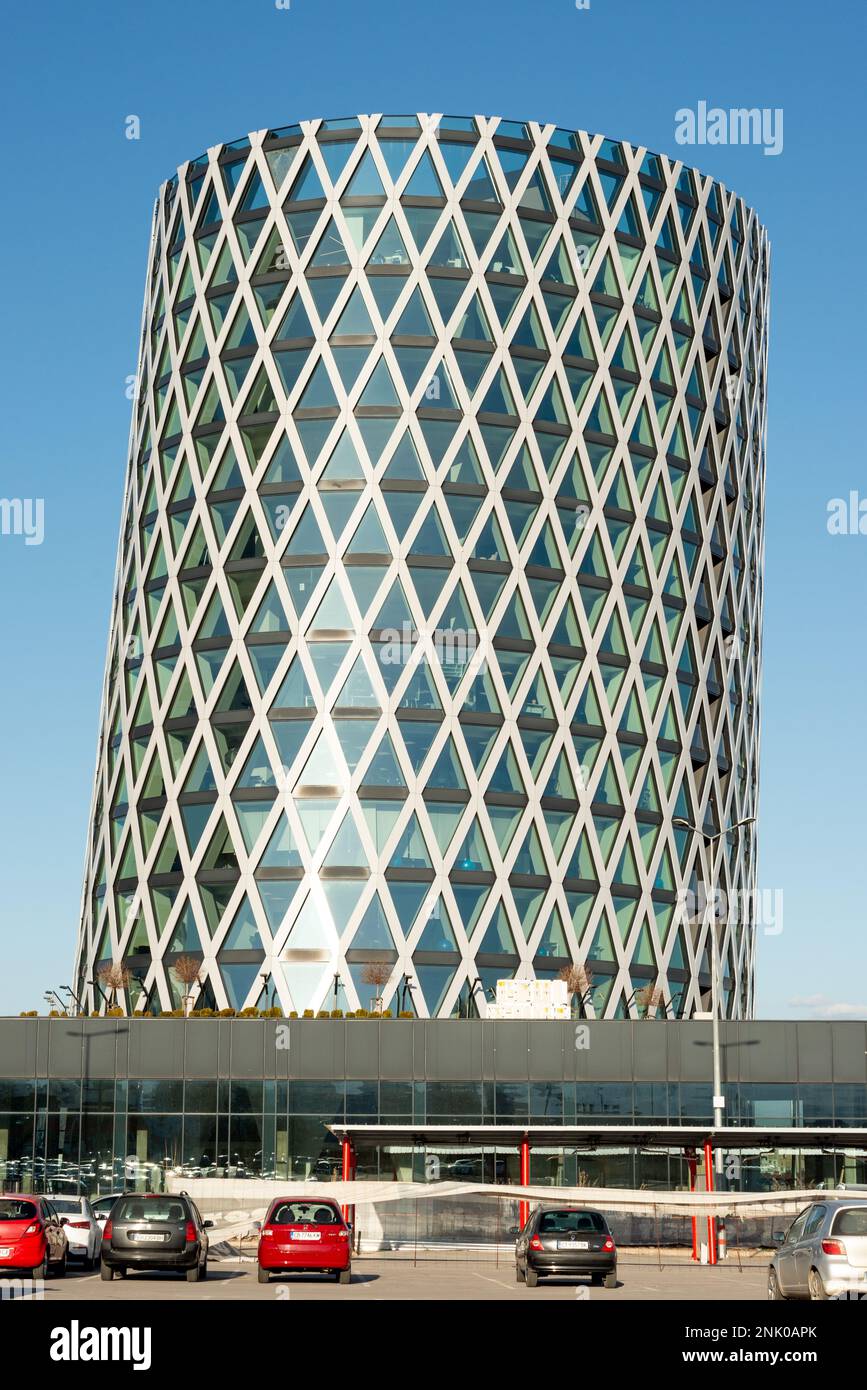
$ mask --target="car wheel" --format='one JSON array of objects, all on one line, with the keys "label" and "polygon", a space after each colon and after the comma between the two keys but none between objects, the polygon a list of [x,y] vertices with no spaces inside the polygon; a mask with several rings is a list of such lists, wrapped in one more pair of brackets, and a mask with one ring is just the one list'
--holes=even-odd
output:
[{"label": "car wheel", "polygon": [[527,1268],[525,1281],[527,1286],[534,1289],[538,1284],[539,1280],[539,1276],[537,1271]]},{"label": "car wheel", "polygon": [[613,1289],[617,1287],[617,1277],[616,1270],[605,1275],[604,1280],[604,1286],[608,1289]]},{"label": "car wheel", "polygon": [[257,1276],[259,1284],[267,1284],[270,1279],[270,1271],[264,1268],[260,1265],[258,1268],[258,1272]]},{"label": "car wheel", "polygon": [[43,1281],[46,1279],[48,1270],[47,1259],[43,1258],[42,1262],[31,1270],[31,1278],[35,1281]]},{"label": "car wheel", "polygon": [[347,1268],[346,1270],[339,1271],[338,1276],[338,1282],[342,1285],[347,1285],[351,1283],[351,1268]]},{"label": "car wheel", "polygon": [[780,1287],[776,1271],[771,1266],[768,1273],[767,1290],[767,1299],[771,1301],[785,1301],[785,1296]]},{"label": "car wheel", "polygon": [[100,1278],[104,1281],[111,1281],[114,1277],[114,1269],[107,1264],[103,1259],[100,1263]]},{"label": "car wheel", "polygon": [[199,1282],[201,1275],[201,1267],[198,1263],[186,1270],[186,1281],[192,1283]]},{"label": "car wheel", "polygon": [[56,1277],[65,1277],[67,1270],[68,1251],[64,1251],[63,1256],[56,1269]]},{"label": "car wheel", "polygon": [[809,1294],[811,1301],[827,1301],[829,1296],[826,1290],[822,1279],[817,1270],[811,1268],[808,1278],[808,1282]]},{"label": "car wheel", "polygon": [[208,1276],[208,1265],[207,1259],[202,1263],[201,1270],[201,1278],[205,1280]]}]

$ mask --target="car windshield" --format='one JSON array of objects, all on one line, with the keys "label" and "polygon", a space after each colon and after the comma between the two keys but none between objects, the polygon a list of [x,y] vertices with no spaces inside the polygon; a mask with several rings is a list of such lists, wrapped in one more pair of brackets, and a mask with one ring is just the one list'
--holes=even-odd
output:
[{"label": "car windshield", "polygon": [[269,1219],[269,1224],[283,1225],[288,1224],[308,1224],[319,1225],[342,1224],[342,1218],[336,1207],[324,1203],[298,1201],[280,1203],[274,1209]]},{"label": "car windshield", "polygon": [[14,1221],[29,1220],[37,1216],[36,1208],[33,1202],[4,1198],[0,1200],[0,1221]]},{"label": "car windshield", "polygon": [[114,1222],[181,1222],[187,1220],[187,1215],[181,1201],[157,1198],[128,1198],[119,1200],[111,1215]]},{"label": "car windshield", "polygon": [[539,1234],[561,1234],[592,1233],[604,1234],[606,1230],[605,1222],[600,1213],[576,1210],[566,1210],[541,1213],[539,1225]]},{"label": "car windshield", "polygon": [[73,1213],[82,1214],[82,1204],[80,1200],[65,1198],[67,1199],[52,1198],[52,1203],[58,1213]]},{"label": "car windshield", "polygon": [[838,1212],[832,1227],[833,1234],[843,1236],[867,1236],[867,1206],[854,1208]]}]

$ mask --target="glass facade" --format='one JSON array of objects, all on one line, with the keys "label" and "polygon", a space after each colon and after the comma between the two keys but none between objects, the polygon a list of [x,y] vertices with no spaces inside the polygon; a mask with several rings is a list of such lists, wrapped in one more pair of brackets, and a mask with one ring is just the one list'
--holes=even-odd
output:
[{"label": "glass facade", "polygon": [[757,798],[768,285],[768,240],[754,213],[725,187],[661,155],[589,134],[494,118],[360,117],[263,130],[191,161],[161,189],[154,216],[75,980],[83,1006],[160,1013],[182,1008],[311,1010],[385,1007],[423,1017],[484,1016],[499,977],[547,978],[580,964],[588,1018],[687,1017],[709,1007],[708,919],[683,903],[706,882],[727,895],[720,937],[723,1014],[734,1019],[752,1014],[755,842],[752,828],[719,840],[711,864],[701,837],[677,826],[684,818],[710,835],[755,814]]},{"label": "glass facade", "polygon": [[[0,1080],[0,1185],[34,1190],[106,1192],[127,1186],[140,1190],[160,1190],[167,1176],[253,1178],[339,1178],[341,1150],[325,1126],[342,1122],[422,1125],[618,1123],[712,1123],[711,1086],[685,1083],[370,1080],[124,1080],[95,1082]],[[867,1127],[867,1087],[852,1084],[739,1083],[726,1087],[727,1123],[751,1125]],[[507,1145],[374,1144],[363,1141],[358,1146],[358,1177],[518,1182],[518,1149]],[[532,1147],[531,1182],[572,1185],[587,1180],[613,1186],[683,1186],[686,1170],[682,1152],[639,1153],[614,1147],[587,1154],[566,1146]],[[835,1175],[850,1182],[867,1180],[867,1157],[790,1151],[744,1155],[744,1185],[751,1188],[764,1182],[805,1186]]]}]

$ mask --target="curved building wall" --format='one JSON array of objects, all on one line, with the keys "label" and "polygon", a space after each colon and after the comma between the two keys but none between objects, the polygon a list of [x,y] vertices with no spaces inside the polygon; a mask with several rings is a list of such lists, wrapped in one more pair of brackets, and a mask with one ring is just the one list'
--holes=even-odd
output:
[{"label": "curved building wall", "polygon": [[[591,1016],[689,1015],[711,1005],[703,882],[728,895],[719,931],[725,1013],[752,1012],[754,826],[707,844],[680,819],[713,833],[755,814],[757,796],[768,247],[754,213],[721,185],[662,156],[586,133],[494,119],[402,116],[307,122],[213,148],[164,185],[155,209],[76,972],[78,993],[94,1008],[113,997],[107,966],[122,961],[130,974],[117,993],[125,1008],[234,1007],[275,1005],[287,1012],[384,1005],[429,1016],[484,1013],[500,977],[554,978],[568,964],[583,964],[581,1009]],[[183,983],[179,958],[200,960],[199,983]]]}]

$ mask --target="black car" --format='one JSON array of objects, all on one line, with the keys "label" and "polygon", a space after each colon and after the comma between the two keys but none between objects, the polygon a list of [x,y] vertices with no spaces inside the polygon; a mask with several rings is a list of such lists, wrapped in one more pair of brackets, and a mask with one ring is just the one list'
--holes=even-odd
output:
[{"label": "black car", "polygon": [[124,1278],[128,1270],[175,1270],[185,1272],[189,1283],[206,1277],[209,1242],[206,1232],[214,1223],[203,1220],[195,1204],[187,1194],[128,1194],[116,1200],[103,1230],[100,1270],[102,1280],[111,1280],[117,1274]]},{"label": "black car", "polygon": [[617,1255],[616,1246],[604,1217],[597,1211],[583,1208],[542,1206],[534,1211],[523,1228],[518,1232],[516,1246],[516,1280],[534,1288],[541,1277],[548,1275],[589,1275],[592,1284],[613,1288],[617,1286]]}]

